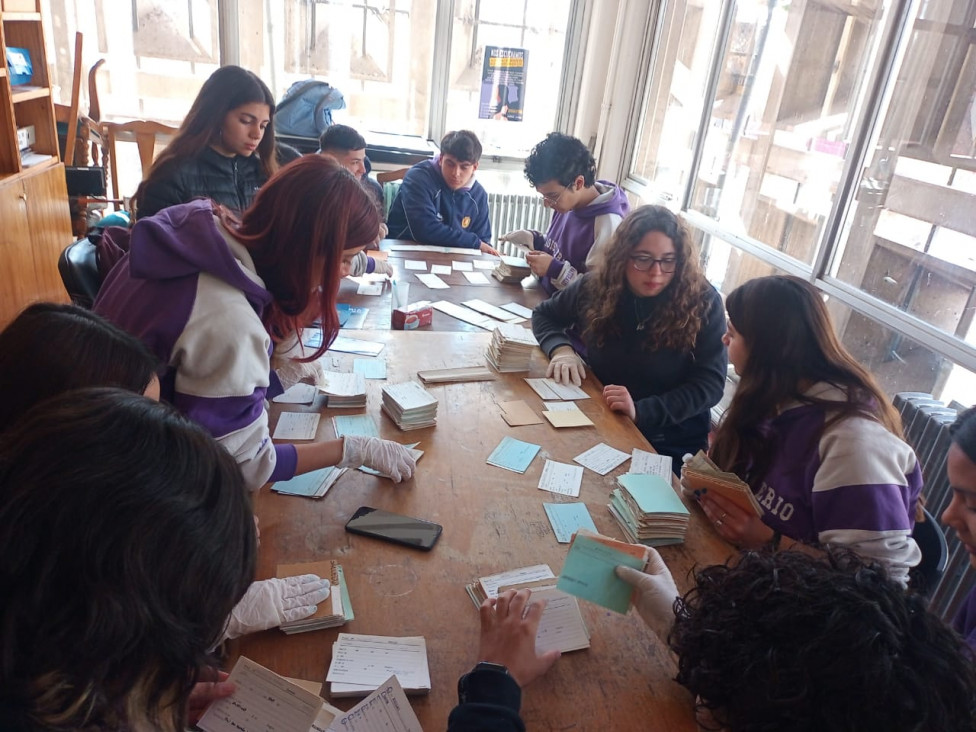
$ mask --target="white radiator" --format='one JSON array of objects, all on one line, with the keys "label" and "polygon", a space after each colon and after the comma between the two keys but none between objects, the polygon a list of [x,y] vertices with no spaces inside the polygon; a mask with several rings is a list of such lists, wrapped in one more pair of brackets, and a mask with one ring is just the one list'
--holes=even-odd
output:
[{"label": "white radiator", "polygon": [[509,242],[498,242],[498,237],[512,231],[520,229],[528,229],[543,232],[547,231],[552,215],[552,211],[544,206],[544,199],[537,195],[525,195],[489,193],[488,197],[493,245],[503,254],[513,256],[523,256],[520,250]]}]

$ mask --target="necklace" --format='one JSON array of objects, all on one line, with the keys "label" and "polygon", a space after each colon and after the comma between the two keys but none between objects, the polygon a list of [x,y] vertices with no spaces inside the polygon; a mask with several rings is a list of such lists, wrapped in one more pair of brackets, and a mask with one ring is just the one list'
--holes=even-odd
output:
[{"label": "necklace", "polygon": [[634,300],[634,305],[635,319],[637,320],[636,331],[643,331],[647,322],[649,321],[653,314],[653,311],[646,316],[642,316],[639,305],[639,301],[636,297]]}]

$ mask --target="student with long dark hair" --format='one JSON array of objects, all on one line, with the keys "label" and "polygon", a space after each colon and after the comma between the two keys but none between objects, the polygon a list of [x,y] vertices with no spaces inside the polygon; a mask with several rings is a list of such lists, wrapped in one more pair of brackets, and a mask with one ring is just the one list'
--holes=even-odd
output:
[{"label": "student with long dark hair", "polygon": [[221,638],[228,615],[249,586],[255,569],[256,537],[248,495],[235,461],[208,433],[166,405],[115,388],[70,391],[31,408],[0,440],[0,648],[0,717],[6,730],[136,729],[184,730],[188,722],[188,703],[197,681],[214,678],[218,664],[211,651]]},{"label": "student with long dark hair", "polygon": [[214,211],[209,201],[189,202],[138,222],[132,230],[129,253],[113,270],[101,289],[94,309],[143,341],[163,364],[161,395],[204,426],[237,458],[250,488],[327,466],[357,467],[366,464],[399,481],[412,477],[415,461],[403,445],[375,438],[348,436],[339,440],[298,445],[272,445],[265,402],[270,386],[281,387],[269,368],[272,344],[292,341],[311,321],[321,320],[323,335],[321,346],[296,353],[298,363],[312,363],[324,353],[339,331],[335,302],[340,278],[347,273],[350,260],[375,237],[378,225],[377,210],[357,180],[330,157],[314,155],[301,158],[281,169],[259,192],[238,223]]},{"label": "student with long dark hair", "polygon": [[823,298],[807,281],[787,275],[752,279],[731,292],[725,301],[729,319],[726,337],[730,360],[741,378],[713,442],[710,455],[722,469],[736,473],[751,486],[764,512],[762,519],[709,492],[700,499],[705,512],[723,538],[743,547],[754,548],[766,543],[840,544],[886,565],[893,579],[906,583],[909,569],[920,561],[920,551],[911,536],[922,479],[916,456],[903,439],[899,416],[871,375],[845,350],[835,334]]},{"label": "student with long dark hair", "polygon": [[[683,454],[705,448],[710,425],[710,409],[723,395],[727,363],[722,338],[724,319],[721,298],[703,275],[686,231],[674,214],[661,206],[644,206],[633,211],[619,226],[599,268],[573,280],[567,287],[536,307],[532,320],[533,332],[550,360],[548,375],[562,383],[580,384],[585,375],[584,357],[604,387],[603,395],[610,409],[629,417],[658,452],[673,457],[676,468]],[[573,336],[580,333],[582,342]]]},{"label": "student with long dark hair", "polygon": [[[947,457],[947,472],[953,495],[951,501],[942,514],[942,521],[953,529],[968,552],[971,566],[976,567],[976,406],[961,413],[951,428],[952,442]],[[976,589],[974,589],[960,608],[954,620],[954,626],[976,654]]]},{"label": "student with long dark hair", "polygon": [[179,130],[154,162],[135,194],[136,214],[139,219],[150,216],[167,207],[202,197],[210,198],[236,212],[243,211],[251,203],[257,190],[278,168],[274,137],[273,118],[275,107],[274,97],[262,80],[253,73],[238,66],[229,65],[217,69],[202,86]]}]

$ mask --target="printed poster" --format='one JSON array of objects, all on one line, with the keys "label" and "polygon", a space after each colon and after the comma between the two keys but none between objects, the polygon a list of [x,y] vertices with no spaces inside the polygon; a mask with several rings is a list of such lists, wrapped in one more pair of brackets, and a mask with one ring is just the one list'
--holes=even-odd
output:
[{"label": "printed poster", "polygon": [[486,46],[484,60],[479,115],[479,119],[489,119],[513,121],[521,121],[523,116],[525,78],[528,49],[491,46]]}]

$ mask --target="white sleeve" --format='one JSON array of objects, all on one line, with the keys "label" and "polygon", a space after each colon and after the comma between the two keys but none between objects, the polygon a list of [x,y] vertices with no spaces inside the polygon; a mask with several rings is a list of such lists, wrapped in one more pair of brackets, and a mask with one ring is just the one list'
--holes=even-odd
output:
[{"label": "white sleeve", "polygon": [[623,219],[618,213],[599,215],[594,222],[594,243],[587,255],[586,266],[588,271],[593,269],[602,262],[607,248],[613,237],[614,232]]}]

